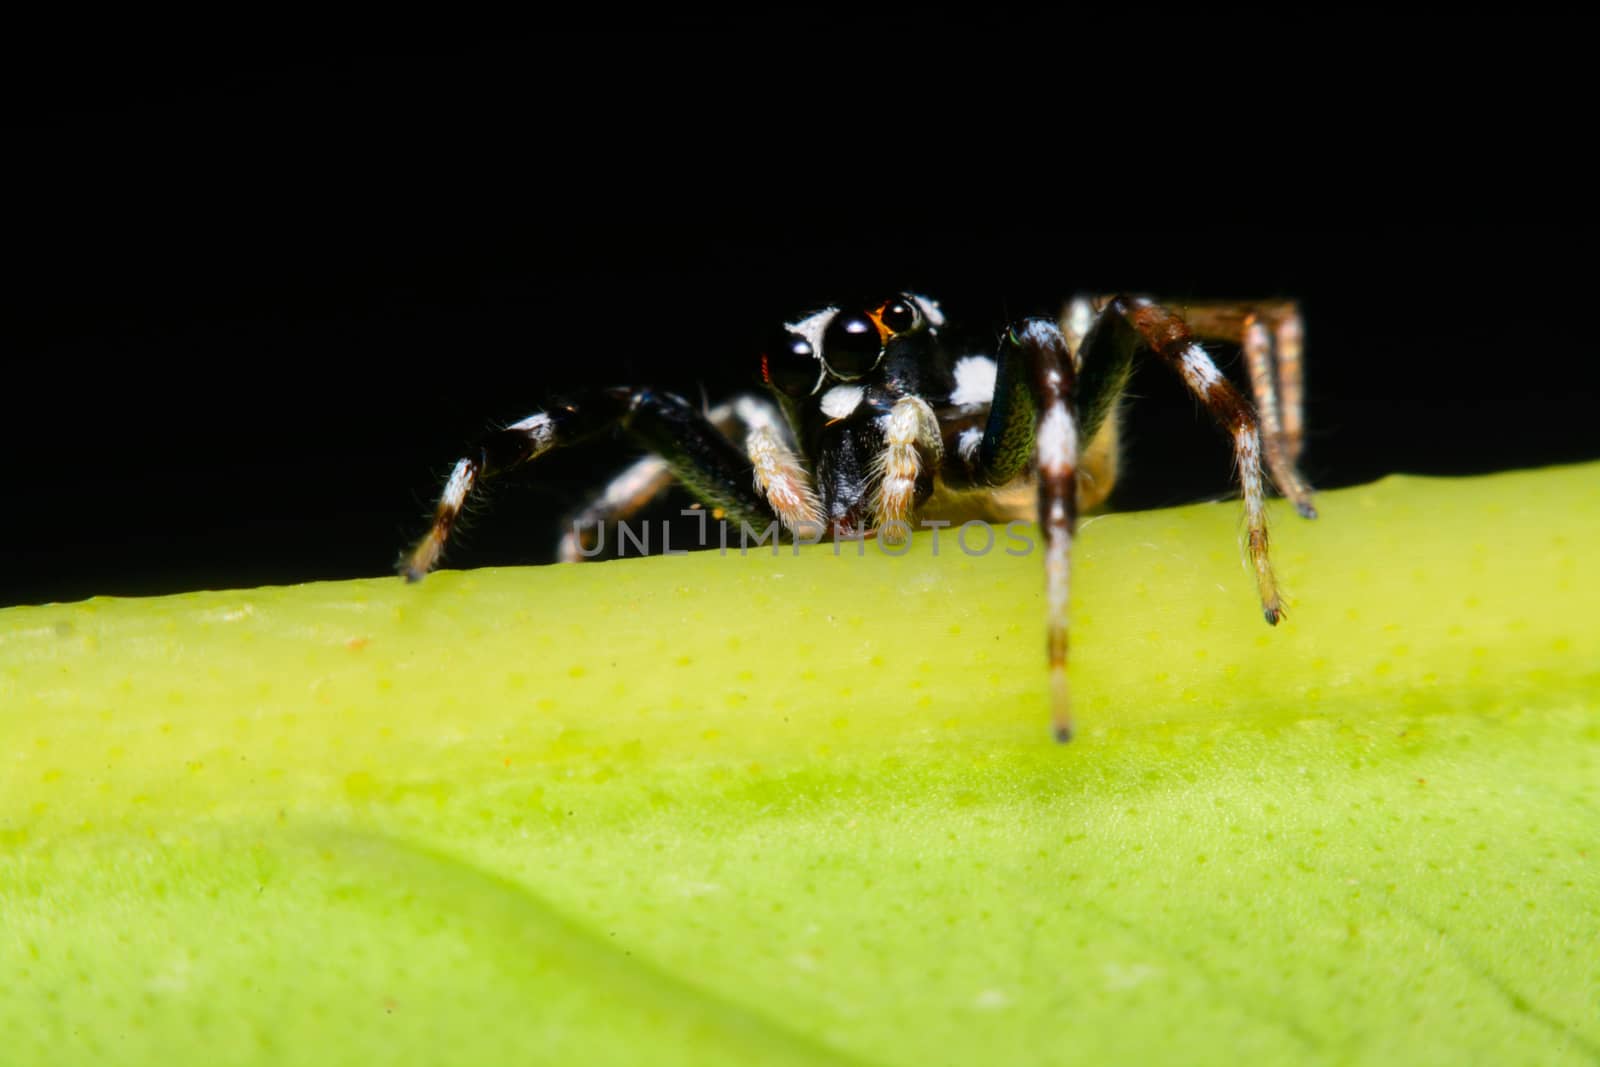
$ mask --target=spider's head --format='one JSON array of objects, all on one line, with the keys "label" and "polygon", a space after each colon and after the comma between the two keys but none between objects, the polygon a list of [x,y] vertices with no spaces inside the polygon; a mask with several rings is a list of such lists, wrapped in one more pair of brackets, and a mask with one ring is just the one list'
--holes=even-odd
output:
[{"label": "spider's head", "polygon": [[884,441],[882,423],[896,400],[908,395],[922,395],[937,365],[937,335],[944,318],[936,303],[926,298],[904,293],[882,300],[827,308],[785,325],[762,350],[761,369],[763,380],[774,391],[804,453],[815,463],[819,494],[836,533],[862,529],[869,522],[865,512]]}]

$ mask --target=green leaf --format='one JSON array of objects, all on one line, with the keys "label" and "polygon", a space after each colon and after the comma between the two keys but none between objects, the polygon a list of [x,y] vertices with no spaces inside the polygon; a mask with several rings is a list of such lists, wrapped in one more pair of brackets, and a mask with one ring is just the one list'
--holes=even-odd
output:
[{"label": "green leaf", "polygon": [[1290,618],[1268,629],[1238,554],[1236,504],[1104,517],[1084,524],[1075,550],[1072,682],[1081,734],[1069,747],[1048,741],[1040,558],[963,554],[949,533],[892,559],[874,547],[674,557],[593,565],[439,573],[413,588],[393,579],[4,610],[0,627],[0,1063],[345,1063],[1406,1064],[1600,1063],[1600,566],[1600,465],[1454,481],[1401,478],[1322,496],[1315,524],[1284,514],[1272,532]]}]

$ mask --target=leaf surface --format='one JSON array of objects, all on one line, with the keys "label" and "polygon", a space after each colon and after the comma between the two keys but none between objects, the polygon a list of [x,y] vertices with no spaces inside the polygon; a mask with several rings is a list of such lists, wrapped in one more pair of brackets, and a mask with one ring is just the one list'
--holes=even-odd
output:
[{"label": "leaf surface", "polygon": [[0,610],[0,1031],[4,1064],[529,1061],[638,1064],[1600,1063],[1600,566],[1600,465],[1454,481],[1401,478],[1321,496],[1315,524],[1283,512],[1272,533],[1291,614],[1276,630],[1263,625],[1238,549],[1236,504],[1097,518],[1082,528],[1073,559],[1072,680],[1081,736],[1067,747],[1047,740],[1040,558],[963,552],[949,531],[893,559],[874,547],[674,557],[591,565],[438,573],[414,588],[392,579]]}]

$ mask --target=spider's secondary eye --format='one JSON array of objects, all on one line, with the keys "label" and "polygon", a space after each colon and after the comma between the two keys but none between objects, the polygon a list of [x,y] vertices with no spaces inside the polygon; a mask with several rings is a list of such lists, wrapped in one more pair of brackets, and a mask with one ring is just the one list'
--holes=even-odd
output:
[{"label": "spider's secondary eye", "polygon": [[811,344],[801,335],[784,332],[770,342],[763,351],[761,358],[762,377],[765,382],[791,397],[798,397],[812,393],[820,381],[822,369]]},{"label": "spider's secondary eye", "polygon": [[917,310],[908,302],[902,299],[893,301],[885,305],[880,313],[881,322],[891,332],[897,334],[906,332],[913,328],[917,320]]},{"label": "spider's secondary eye", "polygon": [[875,366],[883,352],[883,339],[876,323],[867,314],[839,314],[829,325],[824,337],[824,358],[829,368],[837,377],[849,380],[865,374]]}]

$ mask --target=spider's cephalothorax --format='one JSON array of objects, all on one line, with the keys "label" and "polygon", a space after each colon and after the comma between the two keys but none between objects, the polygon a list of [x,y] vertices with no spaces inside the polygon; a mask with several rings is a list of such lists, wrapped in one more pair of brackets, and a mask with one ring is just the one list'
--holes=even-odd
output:
[{"label": "spider's cephalothorax", "polygon": [[[918,519],[1038,519],[1044,539],[1048,658],[1054,733],[1062,741],[1072,736],[1066,674],[1069,550],[1078,511],[1104,499],[1115,479],[1117,406],[1136,353],[1147,350],[1174,369],[1232,440],[1247,522],[1246,546],[1266,619],[1275,625],[1283,612],[1268,553],[1263,463],[1303,517],[1315,517],[1309,489],[1294,468],[1301,441],[1300,318],[1293,303],[1189,305],[1182,316],[1144,297],[1076,298],[1057,322],[1031,318],[1006,331],[994,355],[955,350],[936,302],[903,293],[886,300],[820,310],[781,327],[760,352],[760,372],[773,400],[747,394],[705,412],[676,395],[643,388],[599,388],[486,436],[472,454],[458,461],[439,500],[432,528],[402,562],[403,574],[415,581],[433,567],[476,481],[619,425],[652,453],[626,470],[580,513],[560,548],[564,560],[583,557],[585,532],[632,513],[676,479],[709,506],[758,529],[776,520],[796,538],[905,537]],[[1255,405],[1225,380],[1198,341],[1202,338],[1232,340],[1243,346]]]},{"label": "spider's cephalothorax", "polygon": [[[820,524],[829,536],[846,537],[880,529],[886,520],[904,520],[933,493],[944,438],[926,398],[947,399],[953,390],[950,364],[940,346],[942,317],[936,305],[924,299],[904,296],[861,310],[827,309],[785,326],[762,350],[762,376],[776,397],[805,467],[812,472],[816,497],[806,500],[802,511],[776,510],[786,526],[798,533],[806,523]],[[923,452],[912,447],[920,440]]]}]

